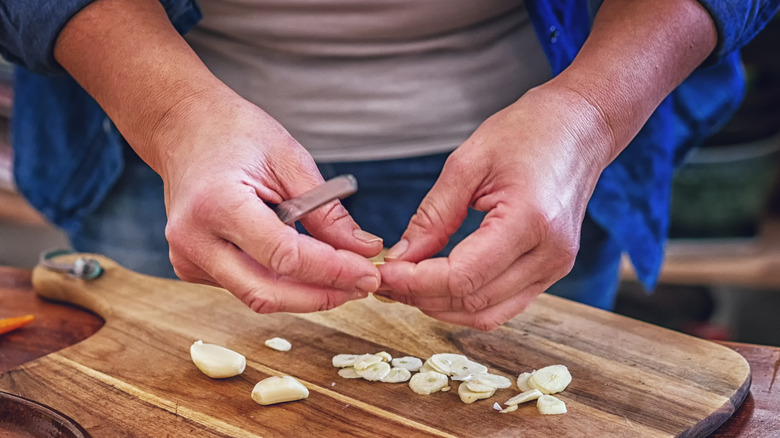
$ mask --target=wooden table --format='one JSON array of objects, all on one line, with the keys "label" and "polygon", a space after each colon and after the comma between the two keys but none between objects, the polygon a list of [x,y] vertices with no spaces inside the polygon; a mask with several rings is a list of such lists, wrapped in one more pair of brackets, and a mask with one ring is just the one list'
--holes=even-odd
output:
[{"label": "wooden table", "polygon": [[[89,336],[101,327],[102,321],[93,315],[73,307],[43,301],[36,296],[32,289],[30,271],[12,268],[0,267],[0,317],[33,313],[37,320],[31,325],[8,334],[0,335],[0,374],[24,363],[77,342]],[[780,367],[780,348],[743,344],[725,343],[747,358],[751,366],[753,378],[750,394],[735,415],[712,435],[716,437],[761,437],[780,436],[780,380],[775,387]]]}]

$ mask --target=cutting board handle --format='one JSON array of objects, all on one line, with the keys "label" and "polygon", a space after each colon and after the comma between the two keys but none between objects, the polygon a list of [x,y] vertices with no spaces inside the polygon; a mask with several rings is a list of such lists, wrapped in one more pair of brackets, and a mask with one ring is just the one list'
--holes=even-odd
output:
[{"label": "cutting board handle", "polygon": [[32,270],[32,282],[35,292],[42,298],[73,304],[95,313],[105,320],[111,315],[113,306],[107,295],[128,271],[112,260],[100,255],[79,253],[71,253],[51,258],[58,263],[71,263],[80,258],[84,257],[95,259],[103,269],[103,274],[95,279],[83,279],[74,277],[64,272],[56,271],[39,264]]}]

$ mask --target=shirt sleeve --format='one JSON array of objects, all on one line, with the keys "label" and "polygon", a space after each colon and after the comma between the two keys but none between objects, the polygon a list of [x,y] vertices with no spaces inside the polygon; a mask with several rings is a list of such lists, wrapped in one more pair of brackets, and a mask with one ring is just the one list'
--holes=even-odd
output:
[{"label": "shirt sleeve", "polygon": [[780,0],[698,0],[707,9],[715,24],[718,32],[718,45],[708,61],[714,63],[737,51],[750,41],[772,18],[777,12],[780,7]]},{"label": "shirt sleeve", "polygon": [[[34,72],[42,74],[55,74],[62,73],[63,69],[55,60],[53,54],[54,44],[60,32],[71,18],[94,0],[6,0],[0,8],[0,53],[11,62],[21,65]],[[201,12],[195,0],[160,0],[167,12],[175,28],[181,33],[185,33],[201,19]]]}]

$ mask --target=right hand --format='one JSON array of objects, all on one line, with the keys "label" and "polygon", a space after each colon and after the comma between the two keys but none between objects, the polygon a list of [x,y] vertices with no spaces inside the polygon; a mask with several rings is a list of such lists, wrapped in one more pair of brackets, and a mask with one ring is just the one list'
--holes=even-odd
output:
[{"label": "right hand", "polygon": [[149,138],[153,143],[155,169],[164,180],[167,218],[166,236],[170,245],[170,258],[176,273],[182,280],[225,287],[256,312],[308,312],[330,309],[350,300],[364,297],[377,289],[380,283],[379,270],[365,258],[378,254],[382,247],[382,240],[361,230],[339,201],[335,201],[307,215],[300,221],[313,237],[302,234],[281,222],[266,202],[275,204],[303,193],[325,182],[313,160],[298,142],[272,117],[231,91],[223,89],[199,94],[181,102],[165,115]]}]

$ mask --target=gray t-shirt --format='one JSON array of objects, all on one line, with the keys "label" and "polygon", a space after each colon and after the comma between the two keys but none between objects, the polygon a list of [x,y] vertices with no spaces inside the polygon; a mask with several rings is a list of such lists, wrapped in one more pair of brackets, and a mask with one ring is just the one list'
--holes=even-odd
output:
[{"label": "gray t-shirt", "polygon": [[486,118],[518,99],[527,90],[550,78],[552,73],[521,0],[200,0],[205,19],[185,37],[214,74],[234,90],[272,115],[319,161],[349,161],[396,158],[450,151],[462,143]]}]

